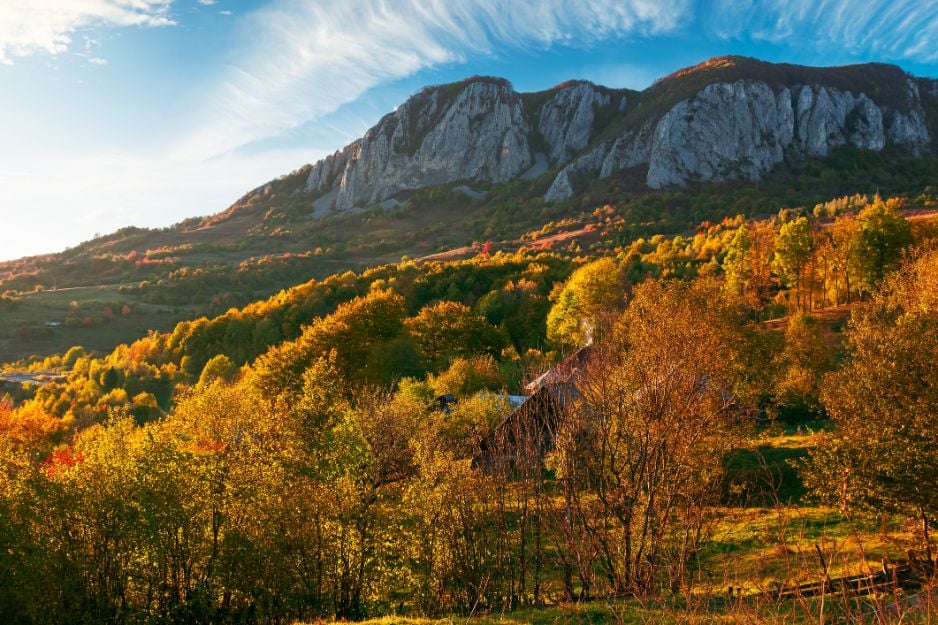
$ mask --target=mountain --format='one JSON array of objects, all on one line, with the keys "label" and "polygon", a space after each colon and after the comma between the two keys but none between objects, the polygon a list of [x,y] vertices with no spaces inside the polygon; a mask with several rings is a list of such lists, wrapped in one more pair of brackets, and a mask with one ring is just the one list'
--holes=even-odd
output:
[{"label": "mountain", "polygon": [[311,166],[304,189],[318,195],[313,204],[315,216],[373,206],[395,207],[394,196],[426,187],[462,181],[495,183],[534,178],[551,171],[552,181],[544,197],[550,201],[567,200],[584,188],[588,179],[603,178],[638,167],[643,185],[651,189],[686,186],[690,183],[733,180],[757,181],[784,161],[826,156],[832,149],[846,145],[873,151],[891,150],[914,158],[935,151],[937,81],[910,76],[898,67],[878,63],[830,68],[817,68],[767,63],[744,57],[720,57],[670,75],[641,92],[610,89],[578,80],[538,93],[517,93],[507,80],[477,76],[458,83],[426,88],[381,120],[360,139]]},{"label": "mountain", "polygon": [[[126,228],[53,255],[0,263],[0,363],[32,354],[54,354],[77,344],[104,352],[151,329],[169,329],[179,320],[223,312],[302,282],[411,257],[471,255],[487,240],[498,249],[517,249],[543,237],[605,231],[612,213],[621,227],[599,242],[613,250],[645,235],[694,233],[699,225],[742,214],[752,217],[857,193],[933,194],[938,172],[938,81],[910,76],[895,66],[874,64],[822,69],[769,63],[741,57],[722,57],[671,74],[643,91],[611,89],[577,80],[537,93],[518,93],[507,80],[482,76],[421,90],[346,148],[248,192],[223,212],[160,229]],[[560,238],[537,245],[559,246]]]}]

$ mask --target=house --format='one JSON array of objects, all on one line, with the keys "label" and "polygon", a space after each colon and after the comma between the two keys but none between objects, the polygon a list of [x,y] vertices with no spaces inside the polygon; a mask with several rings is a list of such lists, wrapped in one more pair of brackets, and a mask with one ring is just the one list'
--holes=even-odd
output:
[{"label": "house", "polygon": [[562,384],[571,384],[575,385],[577,380],[596,356],[596,349],[590,345],[580,349],[526,385],[525,390],[529,396],[533,396],[538,391],[546,386]]},{"label": "house", "polygon": [[[599,349],[589,346],[576,352],[528,384],[525,388],[529,395],[526,401],[507,416],[481,444],[476,464],[488,470],[508,468],[513,471],[530,470],[542,467],[545,457],[556,449],[558,437],[565,419],[573,407],[587,409],[580,401],[588,391],[583,385],[585,376],[592,371],[595,380],[601,380],[602,368],[602,357]],[[646,408],[656,410],[661,399],[661,388],[678,388],[700,397],[716,398],[719,411],[739,420],[755,421],[755,414],[745,408],[731,390],[702,372],[682,369],[676,365],[654,375],[641,386],[632,389],[629,395],[615,399],[636,407],[648,404]],[[585,430],[579,435],[590,436]]]},{"label": "house", "polygon": [[476,464],[491,470],[506,462],[516,469],[533,461],[540,465],[546,455],[555,449],[558,430],[565,413],[581,396],[576,383],[597,356],[594,348],[588,346],[579,350],[526,385],[527,398],[510,412],[486,440],[482,442]]}]

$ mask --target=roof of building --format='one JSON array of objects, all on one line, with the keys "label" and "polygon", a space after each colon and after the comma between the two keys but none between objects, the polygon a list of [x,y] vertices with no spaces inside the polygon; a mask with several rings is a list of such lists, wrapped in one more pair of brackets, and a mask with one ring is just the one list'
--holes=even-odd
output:
[{"label": "roof of building", "polygon": [[594,348],[586,345],[526,385],[525,389],[529,395],[533,395],[541,388],[547,385],[562,384],[575,384],[594,354]]}]

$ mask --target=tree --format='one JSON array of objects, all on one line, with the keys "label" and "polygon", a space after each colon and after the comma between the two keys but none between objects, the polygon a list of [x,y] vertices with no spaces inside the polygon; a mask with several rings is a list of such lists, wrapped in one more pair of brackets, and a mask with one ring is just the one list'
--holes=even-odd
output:
[{"label": "tree", "polygon": [[[586,488],[594,494],[598,509],[593,513],[582,509],[592,497],[579,497],[580,517],[598,519],[587,530],[613,593],[646,593],[665,583],[686,587],[686,566],[707,533],[708,507],[717,496],[724,454],[732,446],[738,426],[737,379],[740,366],[734,310],[724,300],[722,287],[712,281],[700,281],[691,285],[681,282],[647,282],[636,288],[633,299],[608,342],[597,347],[598,355],[577,385],[584,398],[574,406],[575,420],[582,424],[581,434],[566,437],[570,445],[589,439],[589,447],[579,454]],[[569,457],[577,452],[568,448],[560,453]]]},{"label": "tree", "polygon": [[938,290],[938,252],[930,251],[888,278],[868,311],[855,313],[849,336],[851,360],[843,369],[827,376],[822,389],[822,402],[837,426],[812,453],[805,481],[825,498],[840,503],[844,508],[878,515],[886,512],[904,515],[919,522],[924,543],[930,550],[929,533],[938,527],[938,491],[932,486],[938,482],[938,363],[934,356],[938,351]]},{"label": "tree", "polygon": [[537,284],[530,280],[522,279],[515,282],[510,282],[501,289],[491,291],[480,299],[475,307],[491,324],[504,330],[516,348],[520,351],[543,345],[545,336],[545,325],[550,306],[548,299],[541,293]]},{"label": "tree", "polygon": [[232,381],[238,371],[237,366],[224,354],[219,354],[208,360],[201,373],[198,384],[201,385],[209,384],[216,380],[220,380],[228,382]]},{"label": "tree", "polygon": [[744,223],[739,228],[728,246],[724,260],[723,267],[726,277],[726,287],[729,292],[735,295],[743,295],[751,273],[749,258],[752,242],[747,228]]},{"label": "tree", "polygon": [[787,222],[782,225],[776,240],[773,267],[785,284],[795,290],[797,308],[804,308],[806,303],[804,296],[805,269],[811,256],[813,242],[810,223],[807,218],[802,216]]},{"label": "tree", "polygon": [[627,296],[627,285],[619,266],[613,259],[604,258],[579,267],[565,283],[555,298],[555,302],[547,317],[547,334],[549,339],[558,345],[569,347],[578,347],[589,343],[603,333],[617,311],[621,310]]},{"label": "tree", "polygon": [[505,343],[496,329],[481,316],[459,302],[443,301],[436,304],[426,306],[415,316],[406,320],[405,325],[416,341],[421,352],[434,369],[447,365],[451,359],[458,357],[468,358],[475,355],[488,354],[498,354]]},{"label": "tree", "polygon": [[457,358],[453,360],[448,369],[436,375],[429,375],[427,381],[438,396],[449,394],[464,397],[483,391],[498,391],[504,389],[507,385],[507,381],[503,371],[499,369],[498,364],[492,356],[485,355],[468,358]]},{"label": "tree", "polygon": [[769,299],[770,294],[777,285],[772,275],[772,260],[774,256],[775,230],[771,223],[767,221],[753,223],[749,229],[749,237],[751,241],[748,261],[749,277],[746,292],[747,302],[754,309],[761,310]]},{"label": "tree", "polygon": [[271,397],[283,394],[296,394],[302,389],[303,373],[316,359],[329,357],[330,353],[335,353],[333,365],[350,388],[357,383],[382,381],[380,375],[388,369],[373,356],[377,354],[391,354],[385,347],[403,331],[404,302],[401,296],[389,290],[377,289],[339,306],[333,314],[314,320],[297,339],[276,346],[257,359],[250,376],[255,386]]},{"label": "tree", "polygon": [[912,241],[909,224],[898,211],[898,203],[894,200],[884,201],[877,199],[861,211],[857,218],[857,226],[850,252],[852,264],[861,281],[861,286],[870,293],[889,271],[896,268],[904,251]]},{"label": "tree", "polygon": [[856,241],[857,221],[853,215],[838,216],[830,228],[829,244],[830,252],[830,264],[834,278],[833,285],[835,306],[840,304],[842,292],[846,303],[851,303],[851,295],[857,284],[853,263],[854,253],[853,249]]},{"label": "tree", "polygon": [[780,416],[783,420],[792,421],[819,417],[822,413],[819,398],[821,380],[824,374],[833,368],[834,360],[834,348],[830,344],[830,340],[823,335],[817,323],[813,318],[801,313],[790,315],[785,333],[784,347],[777,359],[779,367],[775,391],[777,404],[780,410]]}]

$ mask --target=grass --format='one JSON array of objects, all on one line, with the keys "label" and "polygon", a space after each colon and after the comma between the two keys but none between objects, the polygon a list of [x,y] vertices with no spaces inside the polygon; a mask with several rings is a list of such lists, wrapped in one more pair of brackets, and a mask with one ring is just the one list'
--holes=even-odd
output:
[{"label": "grass", "polygon": [[[895,522],[879,523],[847,517],[839,511],[797,500],[785,505],[758,507],[728,506],[716,509],[712,538],[706,546],[701,568],[696,571],[696,581],[688,594],[666,595],[653,601],[635,599],[599,600],[581,603],[560,603],[537,608],[524,608],[509,612],[435,618],[420,618],[407,615],[390,616],[364,621],[368,625],[598,625],[721,623],[743,623],[789,625],[804,623],[929,623],[936,622],[935,607],[929,602],[920,613],[898,616],[906,607],[901,597],[884,596],[861,599],[827,596],[823,608],[819,599],[796,598],[778,601],[771,593],[783,586],[822,580],[825,574],[816,550],[822,552],[831,578],[879,570],[883,560],[898,561],[916,544],[911,530]],[[782,462],[806,452],[817,440],[817,433],[807,428],[790,427],[761,433],[751,441],[769,463]],[[890,605],[894,616],[884,613]]]},{"label": "grass", "polygon": [[884,558],[894,561],[903,559],[909,548],[916,544],[912,532],[892,522],[872,523],[868,520],[850,518],[833,509],[816,505],[809,501],[793,464],[807,455],[824,426],[820,424],[813,428],[790,426],[784,429],[763,432],[752,441],[750,448],[738,450],[727,463],[731,473],[759,483],[764,489],[742,505],[729,506],[718,510],[719,521],[714,528],[712,541],[708,546],[709,563],[698,590],[711,591],[720,584],[753,592],[788,583],[797,583],[820,579],[824,574],[815,550],[820,549],[827,560],[831,576],[855,574],[878,569]]},{"label": "grass", "polygon": [[402,616],[387,616],[363,621],[362,625],[641,625],[691,625],[717,623],[745,623],[765,625],[801,625],[825,623],[852,623],[856,625],[874,624],[883,625],[905,623],[933,624],[938,616],[933,589],[910,598],[890,596],[858,599],[835,596],[794,599],[782,601],[720,596],[695,597],[688,601],[677,599],[655,602],[634,599],[563,604],[538,608],[524,608],[507,613],[433,618]]},{"label": "grass", "polygon": [[[14,309],[0,312],[0,363],[14,361],[31,354],[44,356],[63,352],[79,344],[89,351],[108,352],[122,342],[129,342],[146,335],[151,330],[168,331],[179,321],[199,315],[199,309],[187,306],[179,307],[149,304],[131,295],[118,293],[119,284],[43,291],[21,295],[20,305]],[[72,302],[76,302],[82,311],[99,315],[104,306],[119,304],[113,318],[88,327],[82,326],[67,327],[64,323]],[[35,331],[32,337],[17,336],[17,329],[25,325],[31,325]],[[133,312],[126,316],[120,315],[120,307],[123,303],[132,306]],[[60,327],[46,328],[45,322],[60,322]]]},{"label": "grass", "polygon": [[682,622],[677,618],[679,613],[675,608],[665,605],[654,605],[636,600],[616,600],[614,601],[597,601],[578,603],[567,603],[539,608],[525,608],[505,613],[469,616],[450,616],[439,618],[424,618],[404,616],[388,616],[364,621],[362,625],[565,625],[599,625],[609,623],[620,625],[627,625],[643,623],[673,623]]}]

